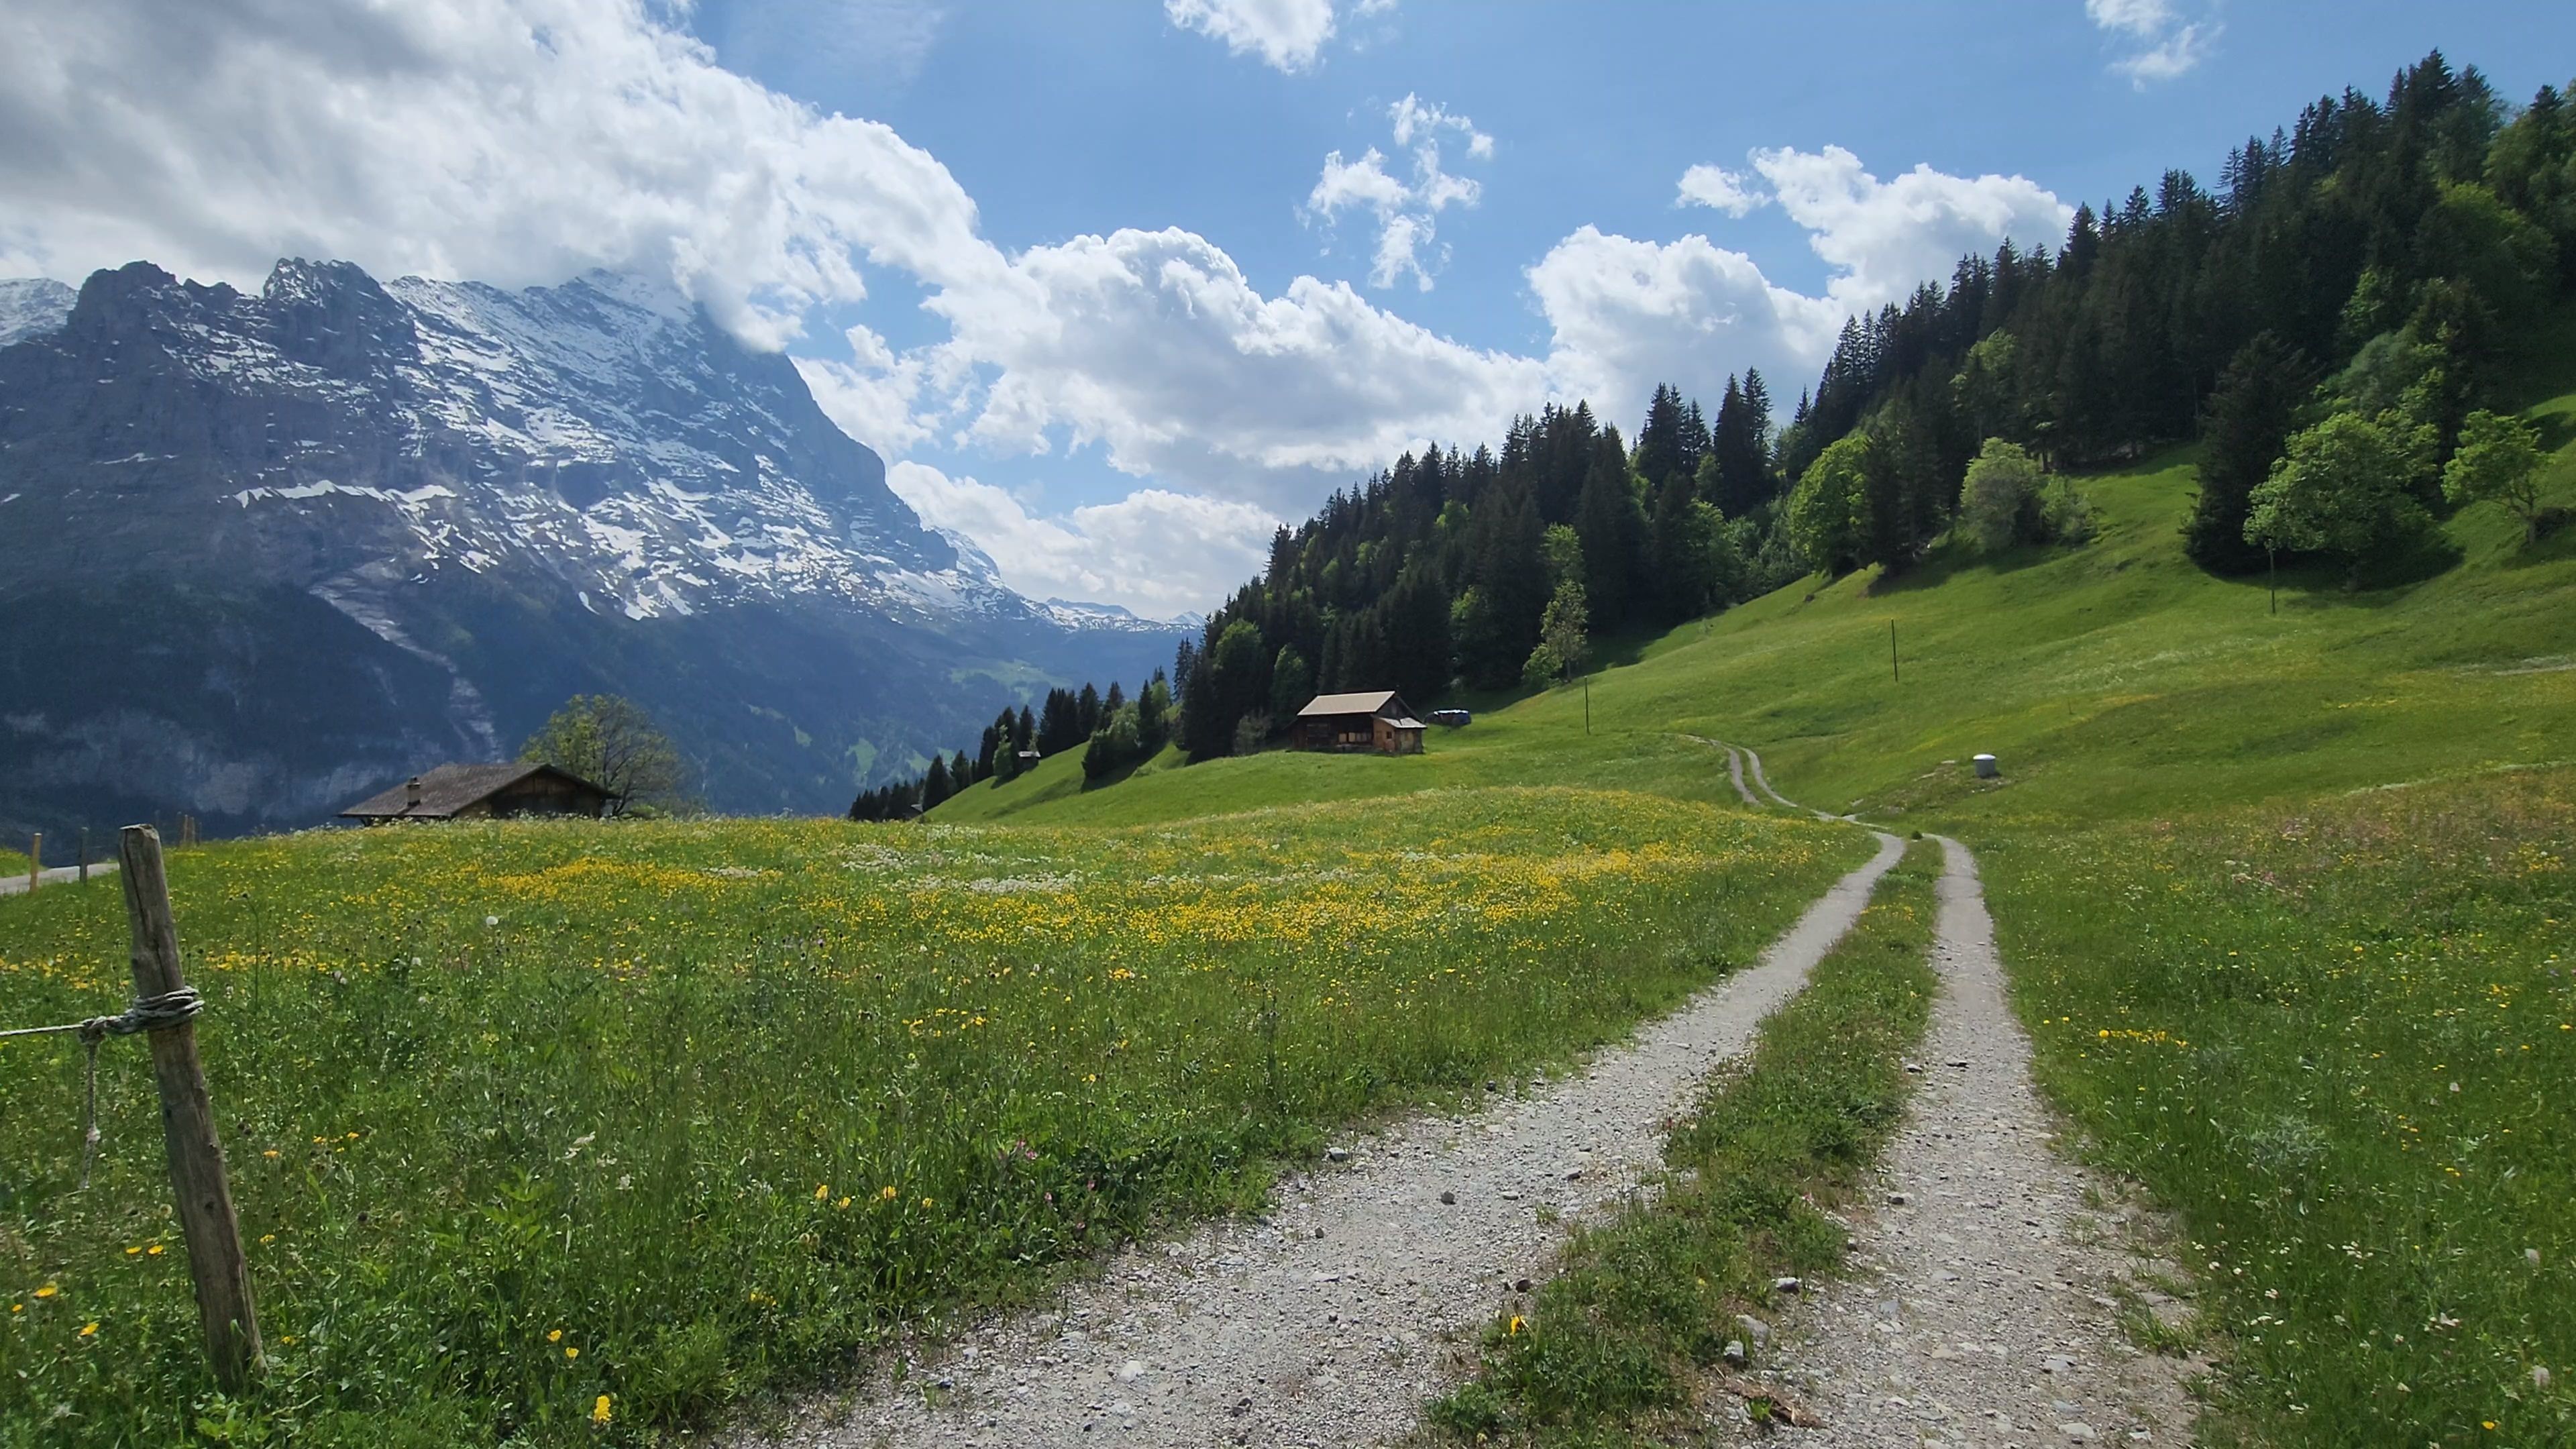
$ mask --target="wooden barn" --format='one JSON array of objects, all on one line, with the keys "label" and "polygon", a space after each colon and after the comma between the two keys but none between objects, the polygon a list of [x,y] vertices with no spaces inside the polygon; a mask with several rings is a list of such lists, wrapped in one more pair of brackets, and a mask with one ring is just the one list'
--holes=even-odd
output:
[{"label": "wooden barn", "polygon": [[610,800],[609,791],[551,765],[512,762],[502,764],[444,764],[344,810],[340,816],[373,824],[404,820],[486,819],[525,816],[602,816]]},{"label": "wooden barn", "polygon": [[1393,755],[1420,753],[1426,726],[1393,690],[1318,696],[1299,711],[1293,738],[1299,749],[1333,752],[1374,752]]}]

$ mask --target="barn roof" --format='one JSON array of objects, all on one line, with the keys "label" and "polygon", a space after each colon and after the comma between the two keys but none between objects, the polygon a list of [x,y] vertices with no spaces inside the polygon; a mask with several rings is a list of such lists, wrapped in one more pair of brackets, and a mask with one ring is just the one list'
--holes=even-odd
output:
[{"label": "barn roof", "polygon": [[1396,692],[1382,691],[1319,695],[1298,712],[1300,718],[1337,716],[1375,713],[1397,698]]},{"label": "barn roof", "polygon": [[1394,728],[1420,731],[1428,728],[1423,722],[1409,716],[1402,716],[1390,720],[1390,725]]},{"label": "barn roof", "polygon": [[422,797],[416,806],[409,801],[410,780],[341,811],[342,818],[388,818],[443,819],[538,774],[552,775],[605,796],[608,792],[552,765],[517,762],[477,764],[444,764],[417,776]]}]

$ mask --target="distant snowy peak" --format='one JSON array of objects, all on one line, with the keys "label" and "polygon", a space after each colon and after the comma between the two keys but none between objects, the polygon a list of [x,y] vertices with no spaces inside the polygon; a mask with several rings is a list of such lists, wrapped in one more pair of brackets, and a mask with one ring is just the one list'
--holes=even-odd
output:
[{"label": "distant snowy peak", "polygon": [[822,599],[918,621],[1015,621],[1118,634],[1172,633],[1191,624],[1144,620],[1111,605],[1028,601],[1004,584],[992,559],[966,535],[930,527],[886,485],[883,460],[829,421],[786,356],[747,349],[669,283],[602,271],[525,291],[407,277],[381,283],[353,263],[282,259],[255,294],[183,281],[145,262],[94,274],[79,292],[47,279],[0,282],[0,340],[37,346],[12,369],[28,419],[75,419],[105,389],[140,388],[161,399],[115,436],[77,429],[24,443],[62,465],[65,506],[135,493],[155,510],[195,508],[196,526],[168,517],[178,539],[198,526],[344,609],[456,571],[535,585],[585,610],[646,620],[744,600]]},{"label": "distant snowy peak", "polygon": [[1169,619],[1144,618],[1119,605],[1051,598],[1033,606],[1067,628],[1138,633],[1196,633],[1205,627],[1205,617],[1192,613]]},{"label": "distant snowy peak", "polygon": [[213,493],[287,555],[321,529],[330,553],[378,578],[426,578],[450,569],[554,579],[588,606],[644,619],[752,597],[823,596],[902,613],[1036,611],[976,577],[950,579],[959,555],[886,487],[881,458],[831,425],[785,357],[746,349],[670,286],[603,272],[523,291],[408,277],[381,284],[354,264],[282,259],[256,294],[186,283],[142,262],[91,277],[70,308],[58,283],[11,284],[0,296],[0,323],[77,354],[102,385],[136,372],[192,377],[205,406],[239,419],[216,454],[92,459],[93,467],[160,461],[213,479]]},{"label": "distant snowy peak", "polygon": [[0,279],[0,348],[23,340],[59,331],[71,312],[78,295],[73,288],[48,278]]}]

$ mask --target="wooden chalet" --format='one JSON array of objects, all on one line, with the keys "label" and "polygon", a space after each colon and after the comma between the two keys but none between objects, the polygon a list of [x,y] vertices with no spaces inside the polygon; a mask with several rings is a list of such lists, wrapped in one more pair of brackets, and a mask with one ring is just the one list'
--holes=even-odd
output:
[{"label": "wooden chalet", "polygon": [[1298,749],[1333,752],[1374,752],[1393,755],[1420,753],[1426,727],[1395,691],[1319,695],[1299,711],[1293,738]]},{"label": "wooden chalet", "polygon": [[608,790],[551,765],[512,762],[488,764],[444,764],[346,809],[340,816],[373,824],[404,820],[486,819],[525,816],[602,816],[611,800]]}]

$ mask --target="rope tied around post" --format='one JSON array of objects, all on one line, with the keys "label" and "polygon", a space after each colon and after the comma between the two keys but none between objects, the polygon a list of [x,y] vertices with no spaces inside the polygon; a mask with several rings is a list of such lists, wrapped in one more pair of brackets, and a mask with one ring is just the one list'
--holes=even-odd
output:
[{"label": "rope tied around post", "polygon": [[0,1031],[0,1039],[47,1034],[77,1034],[85,1053],[85,1081],[82,1123],[83,1158],[79,1189],[86,1190],[100,1137],[96,1124],[96,1064],[99,1045],[110,1036],[130,1036],[188,1024],[203,1010],[203,998],[194,987],[181,986],[178,990],[135,999],[120,1015],[94,1017],[75,1023]]}]

